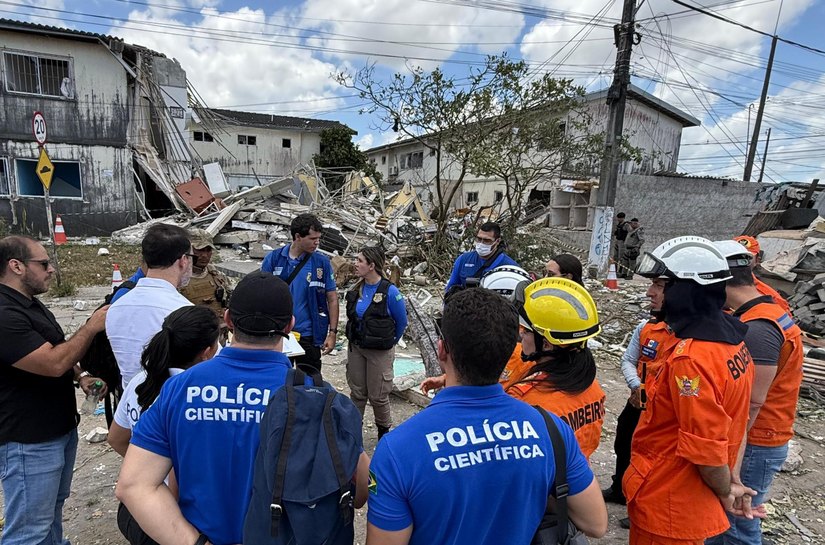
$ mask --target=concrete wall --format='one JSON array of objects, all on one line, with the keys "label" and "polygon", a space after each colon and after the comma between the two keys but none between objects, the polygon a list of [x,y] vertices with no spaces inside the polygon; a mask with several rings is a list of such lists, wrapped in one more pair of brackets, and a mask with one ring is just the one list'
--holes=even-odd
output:
[{"label": "concrete wall", "polygon": [[[630,145],[641,149],[643,156],[642,163],[625,162],[620,165],[620,172],[627,173],[649,174],[662,170],[675,171],[677,164],[683,126],[680,122],[647,105],[629,98],[627,104],[624,122],[624,134],[629,137]],[[594,121],[591,132],[603,132],[609,111],[605,100],[588,101],[587,108]],[[598,161],[592,174],[598,175]]]},{"label": "concrete wall", "polygon": [[[45,55],[69,60],[73,94],[69,98],[17,93],[7,89],[5,71],[0,82],[0,160],[5,178],[0,203],[0,215],[14,230],[36,234],[48,234],[43,196],[21,196],[21,183],[31,165],[17,160],[38,160],[39,151],[32,134],[31,118],[34,111],[42,112],[47,122],[48,136],[46,148],[52,161],[58,166],[62,162],[73,173],[72,188],[56,176],[52,188],[58,196],[62,189],[72,189],[73,197],[53,197],[52,212],[61,215],[68,236],[103,235],[137,222],[135,190],[131,168],[131,153],[126,146],[129,120],[127,75],[123,67],[103,45],[68,39],[52,38],[16,32],[0,32],[0,51]],[[3,63],[4,70],[11,69]],[[42,186],[35,187],[42,193]]]},{"label": "concrete wall", "polygon": [[[135,187],[131,170],[131,154],[128,149],[105,146],[62,145],[47,145],[50,157],[55,164],[61,162],[76,163],[80,174],[81,196],[76,198],[52,197],[52,209],[54,214],[60,214],[68,236],[103,235],[137,222]],[[21,196],[17,194],[17,159],[38,160],[38,149],[34,143],[24,143],[5,140],[0,142],[0,157],[8,167],[9,184],[14,194],[10,196],[0,196],[0,217],[16,231],[38,234],[49,234],[43,196]],[[56,189],[61,183],[59,179],[53,179],[52,188]]]},{"label": "concrete wall", "polygon": [[[227,133],[213,134],[214,142],[194,141],[193,132],[206,130],[197,123],[190,123],[188,129],[191,146],[204,163],[219,162],[226,175],[253,175],[253,170],[261,178],[267,178],[285,176],[291,173],[298,164],[309,162],[315,154],[320,153],[320,132],[313,132],[231,125],[223,126]],[[256,145],[252,146],[238,143],[238,135],[256,136]],[[283,148],[283,139],[290,139],[291,148]]]},{"label": "concrete wall", "polygon": [[[643,250],[649,251],[668,239],[683,235],[698,235],[714,240],[728,239],[741,234],[752,216],[763,206],[764,202],[755,202],[755,197],[762,186],[756,183],[673,177],[634,175],[621,175],[618,183],[615,212],[626,212],[627,218],[638,217],[645,230],[645,242]],[[568,243],[583,250],[589,248],[591,231],[557,230],[558,237]]]},{"label": "concrete wall", "polygon": [[94,145],[126,146],[128,124],[127,101],[127,75],[124,69],[113,56],[102,44],[98,44],[44,37],[16,32],[0,32],[0,47],[4,51],[47,55],[69,60],[74,92],[73,98],[55,97],[21,94],[7,91],[4,77],[0,90],[0,139],[33,141],[31,118],[34,111],[42,111],[47,122],[49,142]]}]

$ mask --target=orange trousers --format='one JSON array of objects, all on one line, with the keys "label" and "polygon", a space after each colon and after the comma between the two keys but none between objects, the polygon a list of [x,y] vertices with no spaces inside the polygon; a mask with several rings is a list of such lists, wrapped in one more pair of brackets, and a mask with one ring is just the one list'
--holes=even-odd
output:
[{"label": "orange trousers", "polygon": [[636,525],[631,525],[629,540],[630,545],[703,545],[705,540],[686,540],[678,539],[652,534],[640,529]]}]

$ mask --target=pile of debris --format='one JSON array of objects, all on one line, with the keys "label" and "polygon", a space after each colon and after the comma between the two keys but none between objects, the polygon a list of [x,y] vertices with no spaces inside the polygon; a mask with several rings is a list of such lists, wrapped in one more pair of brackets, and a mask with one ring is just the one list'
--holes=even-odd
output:
[{"label": "pile of debris", "polygon": [[825,335],[825,273],[820,273],[808,281],[797,282],[794,294],[789,300],[797,324],[804,330],[814,335],[819,336]]}]

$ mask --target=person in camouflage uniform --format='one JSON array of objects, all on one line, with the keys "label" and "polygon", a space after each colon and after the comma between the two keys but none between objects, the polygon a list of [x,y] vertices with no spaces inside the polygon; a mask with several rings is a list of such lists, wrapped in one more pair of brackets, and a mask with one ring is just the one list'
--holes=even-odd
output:
[{"label": "person in camouflage uniform", "polygon": [[211,263],[212,253],[215,248],[212,237],[206,230],[193,228],[188,230],[196,258],[193,263],[193,273],[188,285],[180,289],[181,294],[194,304],[206,306],[213,310],[222,321],[228,302],[231,291],[229,282],[226,276],[215,268]]}]

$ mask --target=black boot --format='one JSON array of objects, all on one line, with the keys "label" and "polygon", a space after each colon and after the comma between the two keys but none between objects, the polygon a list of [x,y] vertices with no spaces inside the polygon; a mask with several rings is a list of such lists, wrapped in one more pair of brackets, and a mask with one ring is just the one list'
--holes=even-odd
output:
[{"label": "black boot", "polygon": [[390,427],[377,426],[378,437],[378,441],[387,433],[390,431]]}]

